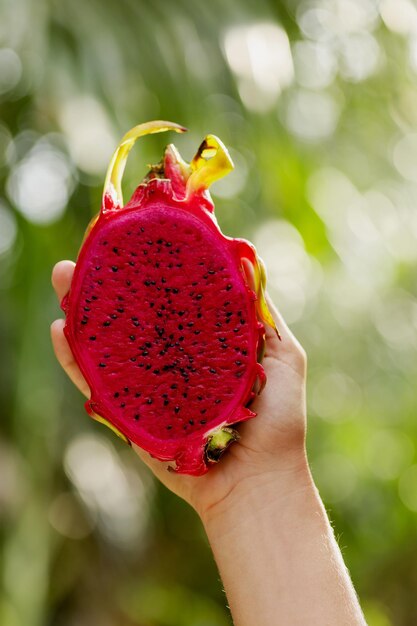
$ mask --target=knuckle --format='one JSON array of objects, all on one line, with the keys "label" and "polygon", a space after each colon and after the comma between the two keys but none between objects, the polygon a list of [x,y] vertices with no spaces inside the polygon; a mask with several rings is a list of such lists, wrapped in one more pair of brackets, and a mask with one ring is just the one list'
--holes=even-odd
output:
[{"label": "knuckle", "polygon": [[297,342],[294,349],[294,359],[297,366],[299,370],[303,372],[306,370],[307,364],[307,354],[304,348]]}]

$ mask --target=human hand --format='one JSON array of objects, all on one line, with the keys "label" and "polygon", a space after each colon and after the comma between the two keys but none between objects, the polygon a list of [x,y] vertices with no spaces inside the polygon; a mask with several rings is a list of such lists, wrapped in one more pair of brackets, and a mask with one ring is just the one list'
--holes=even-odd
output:
[{"label": "human hand", "polygon": [[[245,490],[261,488],[265,482],[284,485],[296,475],[308,476],[305,449],[306,408],[305,401],[306,358],[304,351],[270,300],[269,305],[281,335],[280,341],[272,329],[266,326],[266,348],[263,363],[268,382],[261,395],[256,398],[251,406],[257,417],[238,426],[241,438],[238,444],[233,444],[218,465],[214,466],[207,474],[198,478],[167,471],[167,464],[155,459],[133,443],[133,449],[163,484],[194,507],[203,520],[217,509],[226,506],[237,495],[241,495]],[[51,330],[52,341],[57,359],[69,377],[85,396],[89,398],[90,390],[75,361],[63,332],[65,321],[60,319],[52,323]],[[69,261],[61,261],[53,268],[52,283],[60,302],[69,290],[75,265]]]}]

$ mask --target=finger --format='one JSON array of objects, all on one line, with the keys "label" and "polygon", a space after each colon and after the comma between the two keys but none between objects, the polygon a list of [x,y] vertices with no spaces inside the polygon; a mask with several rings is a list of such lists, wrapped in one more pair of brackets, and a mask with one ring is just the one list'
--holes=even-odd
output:
[{"label": "finger", "polygon": [[266,298],[269,309],[273,317],[281,337],[279,338],[274,330],[267,325],[265,326],[266,336],[266,345],[265,356],[270,356],[277,357],[284,352],[292,352],[301,348],[300,344],[288,326],[268,294],[266,294]]},{"label": "finger", "polygon": [[52,271],[52,284],[54,288],[58,298],[59,302],[61,302],[63,298],[69,291],[75,266],[75,262],[64,260],[57,263],[54,267]]},{"label": "finger", "polygon": [[59,319],[53,322],[51,326],[51,335],[54,351],[58,361],[71,380],[86,397],[90,397],[90,390],[88,385],[77,364],[76,363],[69,345],[63,331],[65,320]]}]

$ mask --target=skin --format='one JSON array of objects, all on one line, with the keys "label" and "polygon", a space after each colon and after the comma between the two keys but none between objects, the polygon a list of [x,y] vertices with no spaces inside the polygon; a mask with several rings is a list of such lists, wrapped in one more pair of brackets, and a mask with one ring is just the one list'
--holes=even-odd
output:
[{"label": "skin", "polygon": [[[253,409],[259,416],[239,426],[241,438],[209,473],[201,477],[178,475],[133,444],[133,449],[165,486],[191,505],[201,518],[222,578],[235,626],[353,626],[366,624],[352,584],[323,505],[310,473],[305,448],[306,420],[306,354],[269,299],[269,306],[281,335],[281,342],[273,330],[266,328],[266,351],[263,363],[268,381],[263,393],[253,402]],[[73,358],[71,351],[63,333],[64,320],[58,319],[51,326],[52,341],[57,359],[69,377],[85,396],[89,397],[89,388]],[[69,261],[61,261],[53,268],[52,283],[60,302],[69,289],[75,265]]]}]

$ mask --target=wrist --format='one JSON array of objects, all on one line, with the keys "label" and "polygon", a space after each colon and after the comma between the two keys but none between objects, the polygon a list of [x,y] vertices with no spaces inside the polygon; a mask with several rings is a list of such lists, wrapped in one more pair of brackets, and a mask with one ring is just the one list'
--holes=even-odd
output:
[{"label": "wrist", "polygon": [[199,513],[209,538],[212,534],[234,532],[241,523],[248,522],[253,518],[257,519],[264,511],[267,515],[270,510],[278,509],[282,510],[287,508],[292,502],[303,501],[307,505],[315,503],[320,499],[311,475],[305,451],[303,450],[288,459],[271,467],[264,471],[249,473],[232,486],[228,493],[220,500]]}]

